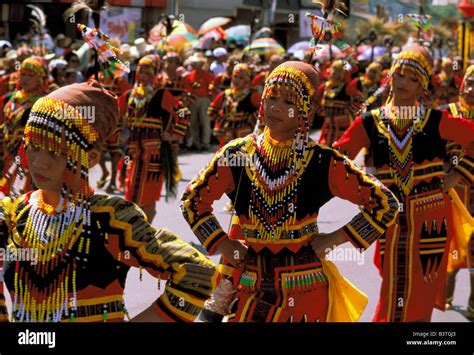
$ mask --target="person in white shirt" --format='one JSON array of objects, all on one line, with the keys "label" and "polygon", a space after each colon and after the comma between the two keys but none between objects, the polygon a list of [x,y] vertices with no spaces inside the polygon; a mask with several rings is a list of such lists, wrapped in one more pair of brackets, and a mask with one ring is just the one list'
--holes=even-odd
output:
[{"label": "person in white shirt", "polygon": [[213,55],[215,59],[215,60],[210,66],[210,70],[214,76],[216,76],[221,73],[226,71],[227,70],[227,66],[226,62],[228,54],[227,50],[222,47],[220,47],[213,50]]}]

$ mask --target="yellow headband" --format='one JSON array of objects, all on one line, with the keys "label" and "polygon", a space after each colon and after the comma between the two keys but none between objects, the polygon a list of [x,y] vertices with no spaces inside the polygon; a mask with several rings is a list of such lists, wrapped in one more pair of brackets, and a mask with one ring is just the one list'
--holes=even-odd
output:
[{"label": "yellow headband", "polygon": [[403,72],[407,71],[415,74],[419,81],[422,87],[426,91],[429,85],[432,68],[428,61],[421,53],[414,51],[409,50],[401,52],[396,58],[390,70],[390,76],[392,76],[396,71],[400,70]]}]

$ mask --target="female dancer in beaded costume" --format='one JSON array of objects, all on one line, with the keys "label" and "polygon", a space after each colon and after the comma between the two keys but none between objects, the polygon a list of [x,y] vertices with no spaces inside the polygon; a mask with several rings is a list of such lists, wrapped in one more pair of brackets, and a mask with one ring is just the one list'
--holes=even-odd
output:
[{"label": "female dancer in beaded costume", "polygon": [[[120,147],[120,138],[122,134],[122,123],[120,119],[116,129],[108,138],[104,147],[104,153],[108,151],[111,163],[111,172],[109,172],[106,165],[105,154],[102,155],[100,166],[102,173],[101,177],[96,184],[97,188],[105,188],[106,193],[113,193],[117,191],[116,182],[119,162],[123,154]],[[99,72],[98,76],[98,80],[103,87],[111,91],[119,97],[123,95],[131,89],[131,86],[125,78],[119,73],[110,73],[104,74],[104,72]],[[105,187],[109,176],[110,173],[110,180],[107,187]],[[121,107],[119,104],[119,110]]]},{"label": "female dancer in beaded costume", "polygon": [[382,67],[380,63],[371,63],[366,69],[365,74],[354,79],[350,82],[349,87],[355,87],[356,90],[362,93],[364,102],[362,106],[363,112],[370,110],[374,108],[380,107],[382,103],[385,98],[380,92],[382,84]]},{"label": "female dancer in beaded costume", "polygon": [[233,68],[231,83],[231,87],[219,93],[209,106],[208,113],[211,119],[215,121],[213,132],[217,139],[225,144],[236,138],[241,138],[253,132],[257,120],[256,116],[260,101],[260,95],[255,91],[248,89],[251,83],[252,75],[251,68],[245,64],[238,64]]},{"label": "female dancer in beaded costume", "polygon": [[[339,153],[327,147],[314,143],[309,137],[309,117],[314,114],[318,74],[312,66],[301,62],[286,62],[276,68],[267,79],[259,112],[267,127],[260,136],[251,135],[231,141],[218,152],[208,166],[190,183],[182,197],[182,211],[191,228],[211,255],[220,250],[233,267],[221,266],[222,274],[232,280],[237,288],[229,320],[236,322],[274,322],[327,321],[330,301],[327,287],[336,286],[329,283],[322,261],[326,249],[350,240],[358,247],[366,248],[377,239],[394,220],[398,209],[398,204],[392,193],[376,180],[367,175]],[[340,230],[329,234],[318,234],[317,219],[319,208],[335,195],[363,206],[362,212]],[[212,203],[225,193],[233,201],[238,220],[229,238],[213,214]]]},{"label": "female dancer in beaded costume", "polygon": [[[434,307],[444,309],[444,296],[448,247],[452,232],[450,200],[445,191],[447,187],[442,163],[446,155],[446,140],[452,140],[467,148],[473,141],[473,122],[455,118],[439,111],[426,108],[418,98],[426,97],[432,64],[430,55],[422,46],[414,45],[398,55],[391,68],[391,93],[385,106],[359,116],[334,146],[351,158],[355,157],[362,148],[367,148],[373,159],[377,177],[394,192],[401,203],[401,209],[397,222],[380,240],[376,261],[382,276],[382,287],[374,321],[396,322],[429,321]],[[472,149],[472,145],[454,169],[472,182]]]},{"label": "female dancer in beaded costume", "polygon": [[132,90],[129,97],[126,123],[130,131],[130,137],[128,143],[128,154],[131,161],[127,164],[125,198],[141,206],[151,222],[156,214],[155,204],[160,198],[163,184],[166,180],[167,194],[172,194],[179,177],[176,153],[166,149],[167,159],[163,155],[165,146],[181,137],[185,136],[189,124],[190,114],[189,110],[165,88],[155,91],[152,83],[155,78],[159,59],[157,55],[148,55],[140,60],[137,72],[137,84]]},{"label": "female dancer in beaded costume", "polygon": [[320,144],[324,144],[330,147],[338,139],[339,139],[351,123],[355,114],[363,101],[363,94],[357,90],[356,85],[350,85],[346,82],[344,65],[341,60],[337,60],[330,66],[329,80],[320,85],[318,94],[321,100],[317,114],[323,117],[324,121],[319,142]]},{"label": "female dancer in beaded costume", "polygon": [[[46,88],[48,75],[46,66],[42,57],[31,57],[24,60],[20,67],[19,74],[19,79],[20,89],[2,98],[3,115],[0,113],[0,122],[3,131],[4,159],[2,177],[0,180],[0,191],[7,196],[18,196],[32,188],[30,174],[24,169],[20,169],[22,154],[19,150],[23,138],[25,125],[32,106],[39,98],[46,94]],[[17,179],[17,174],[24,174],[21,179]],[[18,183],[22,186],[13,186]]]},{"label": "female dancer in beaded costume", "polygon": [[[447,309],[452,308],[456,276],[459,270],[463,268],[470,268],[470,286],[471,290],[466,313],[466,317],[470,319],[474,319],[474,272],[472,272],[474,257],[474,245],[472,235],[467,241],[466,245],[458,245],[454,239],[451,243],[450,258],[448,264],[447,287],[447,298],[446,305]],[[467,69],[460,88],[459,100],[440,107],[440,109],[447,109],[452,116],[474,121],[474,66],[470,65]],[[455,189],[470,215],[474,215],[474,185],[463,179],[455,186]],[[448,142],[446,162],[448,165],[448,173],[452,171],[458,160],[462,155],[462,147],[458,144],[454,142]],[[458,250],[463,247],[466,250]]]},{"label": "female dancer in beaded costume", "polygon": [[[64,86],[36,102],[31,111],[25,131],[25,146],[33,179],[39,189],[15,199],[6,198],[0,202],[0,246],[18,254],[24,247],[37,252],[37,264],[27,260],[3,260],[3,279],[13,302],[11,320],[16,321],[79,321],[84,322],[107,321],[123,321],[127,313],[123,297],[126,275],[131,266],[144,268],[155,277],[168,280],[164,292],[151,307],[138,316],[137,320],[172,321],[193,321],[213,289],[214,266],[208,259],[167,229],[157,229],[147,222],[144,214],[137,206],[118,197],[94,194],[88,179],[89,167],[99,162],[101,145],[115,127],[118,117],[117,98],[94,82]],[[83,118],[78,108],[85,105],[97,105],[94,123]],[[0,319],[8,321],[2,281],[0,287]]]}]

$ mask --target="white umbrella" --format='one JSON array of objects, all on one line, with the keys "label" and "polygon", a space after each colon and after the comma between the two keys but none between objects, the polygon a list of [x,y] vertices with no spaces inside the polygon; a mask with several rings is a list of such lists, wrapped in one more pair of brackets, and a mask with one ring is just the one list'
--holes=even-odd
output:
[{"label": "white umbrella", "polygon": [[228,28],[225,31],[227,35],[227,42],[235,41],[237,43],[247,45],[249,42],[249,40],[251,32],[250,25],[239,25]]},{"label": "white umbrella", "polygon": [[[330,58],[330,52],[329,45],[327,44],[321,44],[317,46],[315,51],[313,55],[313,59],[324,60],[326,60]],[[340,49],[336,46],[335,45],[331,45],[332,57],[333,58],[342,53]]]}]

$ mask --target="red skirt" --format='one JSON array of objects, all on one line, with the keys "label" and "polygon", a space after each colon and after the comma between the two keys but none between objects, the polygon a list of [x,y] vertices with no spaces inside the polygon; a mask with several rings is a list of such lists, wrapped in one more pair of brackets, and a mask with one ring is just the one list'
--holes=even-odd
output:
[{"label": "red skirt", "polygon": [[262,280],[260,267],[247,266],[240,279],[237,293],[234,299],[229,317],[229,322],[326,322],[329,303],[328,294],[328,280],[322,271],[321,262],[295,266],[280,267],[274,268],[275,280],[274,286],[266,285]]},{"label": "red skirt", "polygon": [[160,142],[155,139],[149,139],[140,141],[133,141],[129,143],[128,163],[126,158],[123,163],[127,164],[126,177],[126,184],[125,199],[142,206],[152,204],[160,199],[164,178],[161,172],[160,155]]}]

